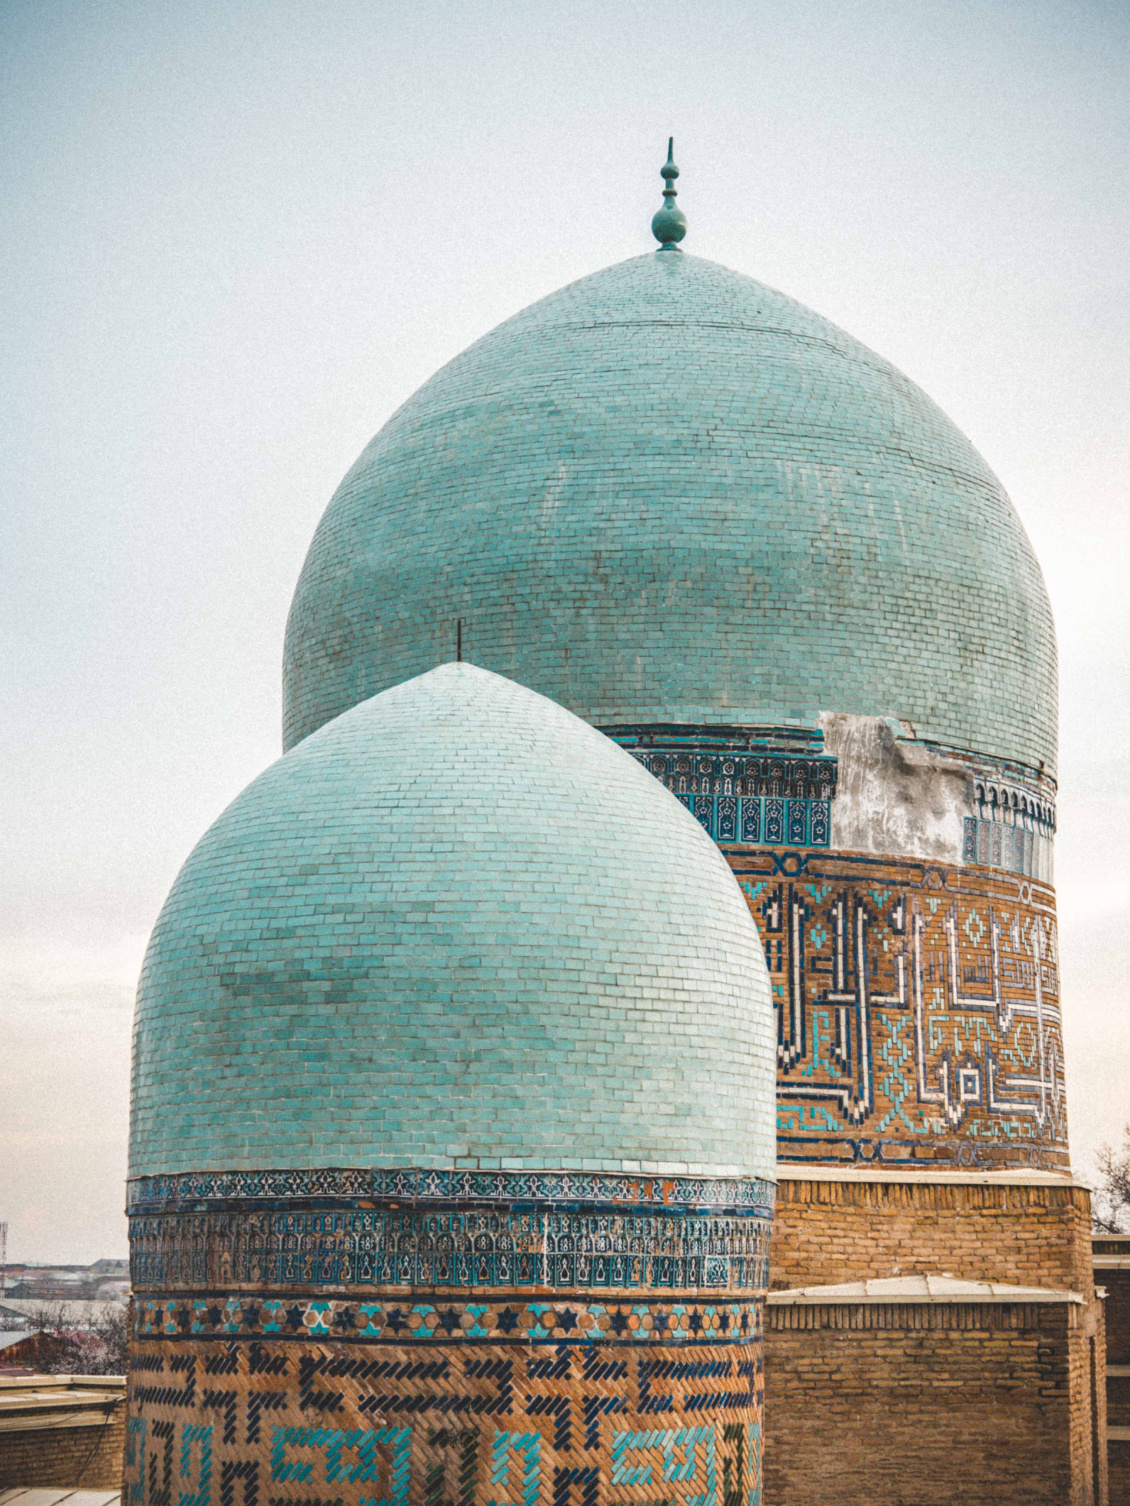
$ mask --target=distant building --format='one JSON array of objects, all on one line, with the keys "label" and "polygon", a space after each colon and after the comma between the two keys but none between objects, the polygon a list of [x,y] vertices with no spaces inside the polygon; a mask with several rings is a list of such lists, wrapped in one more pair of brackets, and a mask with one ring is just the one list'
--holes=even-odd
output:
[{"label": "distant building", "polygon": [[0,1279],[0,1297],[39,1299],[43,1301],[71,1301],[114,1300],[129,1293],[128,1261],[114,1260],[101,1260],[89,1266],[44,1266],[8,1265],[8,1276]]}]

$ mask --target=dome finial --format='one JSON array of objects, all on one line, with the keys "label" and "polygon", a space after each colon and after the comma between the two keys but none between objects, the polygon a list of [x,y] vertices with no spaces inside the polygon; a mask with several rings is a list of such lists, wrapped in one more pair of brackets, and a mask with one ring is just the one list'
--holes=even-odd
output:
[{"label": "dome finial", "polygon": [[653,218],[651,226],[653,235],[660,243],[660,252],[676,251],[680,249],[677,243],[684,238],[687,228],[686,218],[675,202],[677,191],[674,184],[680,173],[673,159],[673,136],[669,140],[668,159],[660,171],[665,183],[663,192],[664,202]]}]

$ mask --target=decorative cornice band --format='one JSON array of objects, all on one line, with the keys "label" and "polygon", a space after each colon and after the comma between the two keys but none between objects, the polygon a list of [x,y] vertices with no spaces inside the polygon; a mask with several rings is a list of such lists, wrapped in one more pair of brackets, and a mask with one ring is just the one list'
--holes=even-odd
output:
[{"label": "decorative cornice band", "polygon": [[694,1301],[618,1301],[493,1299],[475,1302],[443,1301],[286,1299],[256,1294],[218,1291],[193,1298],[177,1295],[134,1299],[132,1323],[134,1339],[278,1339],[335,1341],[353,1344],[569,1344],[615,1343],[653,1346],[657,1344],[688,1345],[750,1342],[761,1334],[761,1299]]},{"label": "decorative cornice band", "polygon": [[638,1175],[561,1171],[497,1171],[408,1168],[314,1168],[291,1170],[212,1171],[149,1176],[130,1180],[126,1210],[130,1215],[269,1205],[346,1206],[410,1205],[584,1207],[696,1210],[766,1218],[773,1216],[774,1183],[756,1178]]}]

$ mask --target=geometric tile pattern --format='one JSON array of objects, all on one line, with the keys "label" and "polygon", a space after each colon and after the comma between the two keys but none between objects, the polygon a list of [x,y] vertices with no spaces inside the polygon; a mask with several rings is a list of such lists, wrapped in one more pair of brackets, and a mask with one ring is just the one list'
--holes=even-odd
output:
[{"label": "geometric tile pattern", "polygon": [[669,1349],[628,1343],[611,1350],[596,1344],[459,1345],[366,1347],[345,1342],[138,1340],[132,1347],[124,1499],[131,1506],[287,1506],[315,1502],[322,1506],[433,1506],[495,1502],[526,1506],[592,1506],[601,1501],[669,1503],[673,1506],[756,1506],[761,1497],[761,1341]]},{"label": "geometric tile pattern", "polygon": [[761,729],[730,729],[733,749],[717,749],[719,729],[680,729],[691,735],[677,741],[669,728],[604,729],[686,806],[715,841],[776,845],[828,847],[831,833],[831,802],[836,797],[837,759],[814,756],[789,756],[790,750],[757,753],[750,750]]},{"label": "geometric tile pattern", "polygon": [[573,1300],[567,1299],[528,1301],[495,1296],[474,1302],[436,1298],[429,1303],[414,1296],[366,1300],[362,1297],[316,1298],[223,1292],[136,1297],[133,1306],[133,1333],[139,1339],[165,1336],[188,1339],[240,1338],[341,1339],[354,1343],[518,1343],[546,1340],[566,1344],[590,1344],[595,1340],[622,1344],[641,1343],[699,1344],[744,1343],[758,1334],[760,1306],[755,1302]]},{"label": "geometric tile pattern", "polygon": [[606,1501],[677,1506],[747,1506],[760,1500],[763,1307],[772,1187],[754,1180],[460,1172],[403,1169],[186,1174],[134,1183],[131,1326],[125,1481],[127,1506],[173,1506],[215,1506],[593,1506]]},{"label": "geometric tile pattern", "polygon": [[1001,779],[997,772],[981,769],[974,775],[973,800],[976,814],[964,817],[962,857],[964,862],[984,866],[999,867],[1051,882],[1053,841],[1056,825],[1055,803],[1044,780],[1037,792],[1013,779]]}]

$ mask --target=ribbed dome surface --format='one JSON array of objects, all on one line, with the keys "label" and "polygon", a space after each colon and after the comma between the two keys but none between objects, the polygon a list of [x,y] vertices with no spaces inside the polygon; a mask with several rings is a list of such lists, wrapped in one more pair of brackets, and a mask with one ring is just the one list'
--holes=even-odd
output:
[{"label": "ribbed dome surface", "polygon": [[986,464],[938,408],[897,370],[816,314],[751,279],[695,257],[651,253],[569,285],[503,324],[441,370],[383,427],[344,480],[319,527],[298,585],[287,633],[285,735],[288,747],[355,703],[452,657],[460,618],[466,656],[562,703],[598,726],[636,722],[757,724],[810,721],[826,710],[904,718],[920,738],[1055,770],[1055,638],[1043,580],[1018,516]]},{"label": "ribbed dome surface", "polygon": [[686,810],[623,751],[563,708],[494,674],[451,663],[358,705],[269,768],[219,818],[184,865],[156,926],[142,974],[135,1028],[131,1176],[191,1170],[337,1166],[485,1166],[774,1174],[774,1055],[772,1009],[763,952],[746,904],[720,853]]}]

